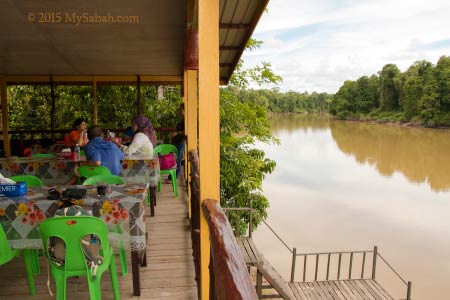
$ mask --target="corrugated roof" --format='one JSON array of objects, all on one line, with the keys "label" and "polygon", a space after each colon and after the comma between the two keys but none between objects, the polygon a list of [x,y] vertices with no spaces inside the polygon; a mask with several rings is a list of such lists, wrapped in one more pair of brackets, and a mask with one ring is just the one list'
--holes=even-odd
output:
[{"label": "corrugated roof", "polygon": [[[0,2],[0,65],[0,75],[154,75],[183,76],[183,71],[186,28],[186,0],[79,0],[65,1],[43,0],[13,0]],[[228,81],[266,5],[269,0],[220,0],[220,79],[224,82]]]}]

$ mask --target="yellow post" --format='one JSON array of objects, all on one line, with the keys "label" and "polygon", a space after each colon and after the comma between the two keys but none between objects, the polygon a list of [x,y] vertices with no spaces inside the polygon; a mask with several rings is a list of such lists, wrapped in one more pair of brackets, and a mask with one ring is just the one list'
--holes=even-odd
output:
[{"label": "yellow post", "polygon": [[7,84],[6,79],[5,77],[1,77],[0,82],[1,88],[0,86],[1,92],[1,98],[2,120],[3,142],[4,147],[5,157],[10,157],[11,153],[10,145],[9,132],[8,134],[9,128],[8,106],[7,99]]},{"label": "yellow post", "polygon": [[97,82],[95,78],[94,77],[93,84],[93,124],[96,125],[98,124],[98,114],[97,97]]},{"label": "yellow post", "polygon": [[[208,198],[220,200],[220,169],[219,106],[219,0],[198,0],[198,7],[199,49],[199,153],[200,175],[200,196],[201,202]],[[208,229],[206,220],[202,210],[200,218],[201,274],[200,289],[201,287],[201,299],[208,300],[210,291],[209,287],[210,283],[209,270],[208,268],[210,259],[210,245]]]},{"label": "yellow post", "polygon": [[[186,70],[185,73],[185,99],[188,101],[185,101],[185,123],[186,133],[188,138],[185,153],[189,153],[190,150],[198,150],[198,114],[197,110],[198,106],[198,99],[197,94],[198,90],[197,79],[197,70]],[[188,188],[189,210],[189,218],[191,217],[190,194],[190,188]],[[188,171],[185,173],[190,174],[190,163],[186,163],[185,168]],[[188,180],[190,184],[190,179],[188,175]],[[189,183],[187,187],[190,187]]]}]

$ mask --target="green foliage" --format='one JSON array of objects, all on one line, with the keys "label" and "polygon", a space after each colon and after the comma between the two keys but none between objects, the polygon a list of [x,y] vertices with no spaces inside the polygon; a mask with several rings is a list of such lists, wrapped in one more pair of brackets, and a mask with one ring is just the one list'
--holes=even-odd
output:
[{"label": "green foliage", "polygon": [[[230,85],[244,89],[248,87],[249,83],[253,81],[260,86],[264,84],[276,84],[282,82],[282,77],[274,73],[271,68],[271,64],[268,62],[261,62],[261,65],[258,65],[252,68],[245,69],[243,66],[243,62],[244,61],[240,60],[237,65],[233,74],[230,79]],[[254,39],[249,39],[247,45],[247,49],[251,51],[252,50],[262,47],[262,42]]]},{"label": "green foliage", "polygon": [[385,65],[379,73],[379,77],[373,75],[369,78],[364,76],[355,81],[346,81],[335,95],[330,106],[330,113],[341,119],[351,119],[376,120],[390,122],[411,122],[431,127],[440,126],[448,126],[450,110],[450,57],[442,55],[436,66],[426,61],[418,61],[409,67],[407,71],[401,73],[396,66],[391,64]]},{"label": "green foliage", "polygon": [[380,105],[381,109],[389,111],[398,108],[399,104],[399,93],[396,87],[394,79],[400,72],[396,65],[392,64],[386,64],[383,68],[379,73],[379,81]]},{"label": "green foliage", "polygon": [[[9,117],[11,129],[50,129],[51,105],[51,95],[49,86],[13,86],[8,88],[9,96]],[[98,123],[101,127],[110,128],[123,128],[129,126],[131,118],[137,114],[137,91],[135,86],[98,86],[97,91],[98,115]],[[55,91],[55,112],[54,116],[55,124],[54,129],[70,129],[74,120],[80,117],[84,118],[90,123],[93,113],[92,86],[56,86]],[[155,127],[174,127],[178,121],[178,109],[182,101],[180,87],[175,87],[164,93],[163,99],[157,99],[157,86],[142,86],[141,93],[144,114],[150,118]]]},{"label": "green foliage", "polygon": [[[248,97],[248,91],[240,91],[236,88],[230,87],[221,89],[220,96],[220,104],[221,154],[220,158],[221,166],[220,170],[221,176],[221,202],[223,207],[248,207],[251,200],[253,206],[259,213],[255,214],[254,223],[256,227],[267,214],[266,210],[269,205],[268,201],[262,193],[262,182],[266,174],[270,174],[275,166],[275,162],[266,158],[264,152],[257,149],[253,146],[256,141],[271,142],[277,142],[272,136],[269,124],[266,115],[266,108],[262,105],[257,97]],[[240,231],[242,232],[248,222],[248,214],[241,214],[242,219]]]}]

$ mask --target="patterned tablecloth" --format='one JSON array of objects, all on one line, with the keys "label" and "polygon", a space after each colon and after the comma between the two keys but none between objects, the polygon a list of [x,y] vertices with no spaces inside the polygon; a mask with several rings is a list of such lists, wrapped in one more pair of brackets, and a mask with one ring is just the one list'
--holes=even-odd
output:
[{"label": "patterned tablecloth", "polygon": [[[16,175],[33,175],[38,177],[43,181],[45,185],[58,185],[67,183],[74,174],[74,170],[79,162],[72,160],[58,160],[55,158],[22,158],[17,157],[8,159],[0,158],[0,172],[5,177],[10,177]],[[119,176],[124,178],[127,183],[148,183],[152,186],[156,186],[159,178],[159,163],[158,159],[152,159],[147,157],[129,156],[122,161],[122,170]],[[81,161],[85,160],[84,156]]]},{"label": "patterned tablecloth", "polygon": [[[109,231],[109,238],[113,246],[122,246],[134,250],[146,250],[146,243],[144,215],[145,209],[144,205],[149,185],[145,184],[126,184],[122,185],[111,185],[111,192],[105,196],[98,196],[96,186],[77,186],[88,190],[85,198],[78,200],[72,200],[72,203],[82,206],[85,211],[100,218],[107,224]],[[0,220],[11,246],[18,249],[43,248],[38,229],[39,224],[47,218],[54,217],[56,210],[60,208],[61,202],[53,200],[46,200],[48,188],[28,187],[28,193],[21,197],[0,197]],[[56,187],[57,190],[61,191],[70,186]]]}]

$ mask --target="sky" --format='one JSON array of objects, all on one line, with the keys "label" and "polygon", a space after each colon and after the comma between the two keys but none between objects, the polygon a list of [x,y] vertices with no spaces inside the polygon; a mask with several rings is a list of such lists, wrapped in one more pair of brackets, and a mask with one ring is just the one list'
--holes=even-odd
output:
[{"label": "sky", "polygon": [[[425,60],[435,64],[441,55],[450,55],[450,0],[327,0],[270,0],[267,11],[261,18],[253,34],[253,38],[263,41],[262,47],[251,52],[247,51],[243,55],[244,66],[250,67],[263,61],[271,62],[274,73],[283,76],[283,82],[277,86],[281,91],[314,92],[336,93],[345,80],[355,80],[362,76],[376,74],[385,65],[389,63],[396,64],[402,72],[417,60]],[[275,86],[261,86],[261,88],[270,88]]]}]

